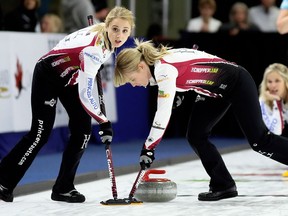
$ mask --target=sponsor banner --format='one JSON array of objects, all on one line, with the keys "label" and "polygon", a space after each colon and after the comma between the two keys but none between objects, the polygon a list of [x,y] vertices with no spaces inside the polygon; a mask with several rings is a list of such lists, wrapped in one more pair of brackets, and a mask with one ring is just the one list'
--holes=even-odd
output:
[{"label": "sponsor banner", "polygon": [[[38,59],[45,54],[57,44],[57,42],[65,36],[64,34],[23,33],[13,32],[4,32],[0,32],[0,41],[2,41],[0,52],[0,57],[1,61],[0,68],[0,133],[26,131],[30,129],[31,123],[31,104],[30,102],[32,78],[34,67]],[[113,61],[111,58],[111,61],[106,63],[105,69],[102,70],[102,81],[107,115],[110,121],[115,122],[117,121],[116,103],[116,96],[115,89],[113,85]],[[68,116],[60,101],[58,101],[56,118],[54,127],[67,126],[68,122]],[[97,87],[93,90],[97,95]]]}]

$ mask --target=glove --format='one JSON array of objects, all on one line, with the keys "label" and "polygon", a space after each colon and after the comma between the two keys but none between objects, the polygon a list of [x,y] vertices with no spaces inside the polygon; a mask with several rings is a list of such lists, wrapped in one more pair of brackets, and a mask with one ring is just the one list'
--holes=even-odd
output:
[{"label": "glove", "polygon": [[103,123],[98,126],[100,127],[99,132],[100,138],[103,144],[110,144],[112,142],[113,132],[112,128],[111,123],[110,121]]},{"label": "glove", "polygon": [[141,150],[140,159],[140,165],[141,167],[144,166],[148,168],[150,167],[154,160],[155,159],[154,154],[154,150],[149,150],[144,148]]},{"label": "glove", "polygon": [[171,108],[175,109],[181,105],[184,99],[184,95],[175,95],[173,103],[173,107]]}]

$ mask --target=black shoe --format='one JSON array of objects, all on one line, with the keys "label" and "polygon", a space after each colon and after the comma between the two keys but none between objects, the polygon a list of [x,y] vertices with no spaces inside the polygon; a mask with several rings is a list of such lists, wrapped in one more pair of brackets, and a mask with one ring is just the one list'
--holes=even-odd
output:
[{"label": "black shoe", "polygon": [[198,200],[201,201],[218,201],[218,200],[230,198],[238,196],[238,192],[237,191],[236,186],[232,186],[234,187],[221,191],[215,192],[210,191],[208,192],[200,193],[198,196]]},{"label": "black shoe", "polygon": [[12,193],[11,192],[10,193],[8,189],[0,184],[0,199],[6,202],[13,202],[14,197]]},{"label": "black shoe", "polygon": [[85,200],[85,196],[81,194],[76,190],[75,189],[67,193],[58,193],[52,192],[51,197],[52,200],[57,201],[62,201],[70,203],[83,203]]}]

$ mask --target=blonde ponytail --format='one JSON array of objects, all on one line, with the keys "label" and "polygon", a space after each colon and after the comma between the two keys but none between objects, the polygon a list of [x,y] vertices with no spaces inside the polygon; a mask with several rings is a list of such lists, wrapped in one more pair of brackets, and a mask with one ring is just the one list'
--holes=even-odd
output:
[{"label": "blonde ponytail", "polygon": [[133,72],[137,71],[140,61],[144,61],[150,66],[154,65],[156,61],[160,59],[169,53],[168,50],[171,48],[162,45],[158,48],[155,48],[153,42],[151,41],[140,41],[136,38],[134,40],[136,47],[123,49],[118,55],[116,59],[115,71],[114,78],[114,84],[117,88],[118,87],[127,83],[128,82],[127,78],[127,74]]}]

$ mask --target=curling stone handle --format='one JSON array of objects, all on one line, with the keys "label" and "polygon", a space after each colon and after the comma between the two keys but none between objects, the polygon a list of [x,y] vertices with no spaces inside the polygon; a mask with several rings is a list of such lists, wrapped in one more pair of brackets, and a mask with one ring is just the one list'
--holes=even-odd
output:
[{"label": "curling stone handle", "polygon": [[149,181],[150,178],[149,177],[150,174],[164,174],[167,172],[164,170],[158,170],[150,169],[152,170],[147,170],[142,178],[143,181]]}]

